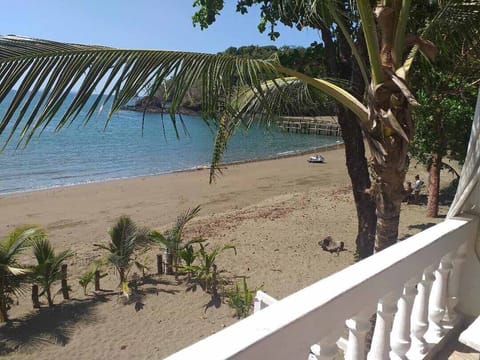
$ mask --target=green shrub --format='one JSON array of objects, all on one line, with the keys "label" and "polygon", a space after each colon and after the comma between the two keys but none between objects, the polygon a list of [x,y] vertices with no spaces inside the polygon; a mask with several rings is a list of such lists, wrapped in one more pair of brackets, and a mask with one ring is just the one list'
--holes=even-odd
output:
[{"label": "green shrub", "polygon": [[47,238],[42,237],[33,240],[32,245],[34,255],[37,261],[37,265],[34,266],[33,271],[33,276],[34,282],[38,283],[42,288],[42,292],[38,295],[45,295],[47,299],[49,306],[53,306],[53,298],[51,288],[54,282],[62,279],[63,275],[61,268],[63,262],[75,254],[69,250],[63,251],[57,254]]},{"label": "green shrub", "polygon": [[172,257],[165,259],[168,261],[167,266],[174,268],[176,275],[180,265],[179,262],[181,257],[180,253],[183,248],[196,241],[195,240],[186,244],[183,243],[183,232],[185,225],[195,217],[197,216],[201,208],[198,205],[196,208],[190,209],[178,216],[175,225],[170,229],[164,232],[163,234],[157,231],[151,231],[148,235],[149,239],[160,245],[167,253],[172,255]]},{"label": "green shrub", "polygon": [[235,310],[235,314],[237,318],[241,319],[247,317],[250,313],[253,307],[254,299],[255,294],[259,288],[249,289],[245,278],[244,276],[243,281],[241,289],[237,281],[234,288],[235,289],[231,289],[226,292],[227,302],[228,305]]},{"label": "green shrub", "polygon": [[205,291],[215,295],[218,291],[218,286],[222,281],[219,275],[222,272],[218,270],[216,263],[216,259],[219,254],[226,250],[231,249],[236,253],[236,249],[233,245],[228,245],[221,247],[217,246],[210,252],[206,251],[207,243],[204,247],[203,243],[200,243],[200,249],[198,252],[199,265],[192,265],[190,268],[194,277],[200,284]]},{"label": "green shrub", "polygon": [[4,240],[0,241],[0,322],[8,321],[8,311],[14,302],[14,298],[23,292],[27,283],[29,274],[31,270],[19,263],[18,259],[24,250],[30,246],[32,241],[36,238],[42,238],[47,236],[41,228],[29,226],[24,226],[15,228],[8,234]]}]

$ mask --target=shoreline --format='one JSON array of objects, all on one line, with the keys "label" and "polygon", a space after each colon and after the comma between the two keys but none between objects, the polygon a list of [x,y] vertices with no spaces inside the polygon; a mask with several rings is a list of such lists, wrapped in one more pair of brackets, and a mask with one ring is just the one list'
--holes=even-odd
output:
[{"label": "shoreline", "polygon": [[[27,194],[58,189],[95,184],[101,184],[105,183],[150,177],[162,176],[171,174],[195,172],[203,170],[210,170],[210,165],[199,165],[192,168],[183,169],[157,173],[137,175],[116,178],[112,178],[75,183],[71,184],[57,185],[35,189],[29,189],[10,192],[0,192],[0,198],[8,196],[12,196],[20,194]],[[284,154],[278,154],[270,157],[235,161],[218,164],[221,167],[225,167],[244,164],[268,161],[273,160],[293,157],[306,155],[321,151],[327,152],[333,150],[343,148],[344,146],[342,141],[332,145],[327,145],[305,150],[288,152]]]}]

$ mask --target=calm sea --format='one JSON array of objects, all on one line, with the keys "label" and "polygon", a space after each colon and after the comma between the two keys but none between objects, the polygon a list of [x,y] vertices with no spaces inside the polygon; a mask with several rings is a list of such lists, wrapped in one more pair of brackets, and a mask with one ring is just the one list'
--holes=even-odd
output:
[{"label": "calm sea", "polygon": [[[105,130],[104,126],[105,114],[100,114],[84,126],[78,121],[72,126],[55,133],[54,125],[47,127],[41,136],[34,138],[26,148],[16,149],[15,138],[0,156],[0,194],[29,191],[78,184],[173,172],[208,165],[212,154],[214,134],[200,117],[192,116],[183,116],[188,133],[186,135],[179,124],[180,138],[176,138],[174,130],[168,116],[164,116],[163,124],[160,114],[147,114],[145,118],[145,128],[142,136],[142,114],[128,111],[121,111],[115,114]],[[241,129],[235,133],[228,146],[223,161],[228,162],[271,158],[334,144],[342,139],[331,137],[287,133],[273,128],[267,129],[257,125],[246,131]],[[0,117],[4,115],[7,106],[6,101],[0,105]],[[0,140],[2,145],[5,136],[1,136]]]}]

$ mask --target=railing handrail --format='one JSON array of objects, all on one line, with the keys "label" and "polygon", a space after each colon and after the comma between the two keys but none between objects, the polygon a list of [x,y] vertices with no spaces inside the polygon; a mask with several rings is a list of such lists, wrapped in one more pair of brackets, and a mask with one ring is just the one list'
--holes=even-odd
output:
[{"label": "railing handrail", "polygon": [[[373,315],[378,299],[389,293],[403,288],[405,282],[421,274],[426,267],[439,260],[446,254],[455,250],[462,244],[476,235],[478,219],[473,216],[448,219],[383,251],[357,263],[292,294],[263,310],[244,319],[201,341],[174,354],[166,359],[172,360],[200,358],[223,359],[235,357],[235,359],[272,358],[296,359],[302,353],[306,358],[310,345],[340,329],[345,320],[364,310],[371,310]],[[366,308],[368,303],[371,309]]]}]

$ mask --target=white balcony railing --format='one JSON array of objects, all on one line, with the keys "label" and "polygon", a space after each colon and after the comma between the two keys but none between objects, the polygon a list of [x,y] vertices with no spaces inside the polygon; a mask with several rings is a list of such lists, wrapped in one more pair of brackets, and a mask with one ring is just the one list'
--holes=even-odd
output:
[{"label": "white balcony railing", "polygon": [[[277,302],[268,301],[271,305],[243,320],[205,339],[170,356],[168,360],[189,359],[305,359],[309,358],[326,359],[342,358],[351,359],[363,359],[365,352],[365,338],[370,326],[370,319],[376,311],[376,322],[368,359],[423,359],[443,337],[458,324],[460,317],[455,311],[459,298],[460,277],[468,246],[476,242],[478,219],[474,215],[469,217],[448,219],[443,222],[295,293]],[[337,342],[341,336],[347,337],[345,354],[338,348]]]}]

